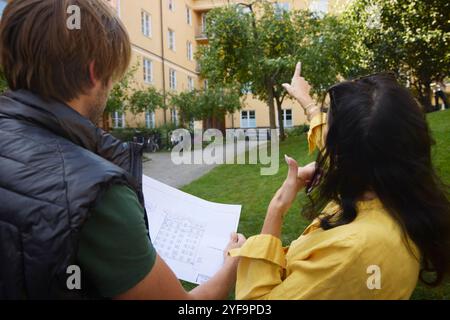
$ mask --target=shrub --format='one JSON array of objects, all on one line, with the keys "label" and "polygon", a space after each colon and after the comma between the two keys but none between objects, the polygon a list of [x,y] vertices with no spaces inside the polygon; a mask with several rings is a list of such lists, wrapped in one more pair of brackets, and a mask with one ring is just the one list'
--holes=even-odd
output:
[{"label": "shrub", "polygon": [[309,131],[309,125],[305,124],[302,125],[293,127],[293,128],[286,129],[287,134],[290,136],[299,136],[303,135]]},{"label": "shrub", "polygon": [[156,128],[148,128],[144,127],[132,128],[116,128],[110,131],[110,134],[119,139],[125,142],[134,141],[134,138],[137,138],[138,142],[140,142],[144,139],[148,139],[151,135],[159,135],[160,139],[160,150],[169,149],[171,148],[170,137],[171,132],[181,127],[169,123]]}]

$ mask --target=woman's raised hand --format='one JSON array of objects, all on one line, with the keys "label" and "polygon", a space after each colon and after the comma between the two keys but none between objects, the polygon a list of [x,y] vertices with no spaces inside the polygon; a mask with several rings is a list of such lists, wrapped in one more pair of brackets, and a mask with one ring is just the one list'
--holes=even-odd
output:
[{"label": "woman's raised hand", "polygon": [[295,71],[292,79],[291,84],[285,83],[282,86],[284,87],[291,97],[295,98],[302,106],[305,109],[310,105],[314,104],[314,100],[312,98],[310,94],[311,87],[309,83],[301,75],[301,62],[297,63]]},{"label": "woman's raised hand", "polygon": [[289,167],[287,176],[283,184],[277,192],[273,198],[269,206],[269,211],[276,212],[279,214],[284,216],[289,209],[296,198],[299,191],[303,188],[312,180],[314,173],[316,169],[316,164],[317,163],[313,162],[303,167],[299,167],[297,162],[292,158],[285,156],[285,160]]}]

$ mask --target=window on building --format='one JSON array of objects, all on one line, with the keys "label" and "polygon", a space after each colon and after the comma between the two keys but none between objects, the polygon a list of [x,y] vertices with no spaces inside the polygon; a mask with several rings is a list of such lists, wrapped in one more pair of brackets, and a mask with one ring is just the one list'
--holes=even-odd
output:
[{"label": "window on building", "polygon": [[202,33],[206,33],[206,28],[207,24],[206,13],[202,13],[201,18],[201,31]]},{"label": "window on building", "polygon": [[189,91],[193,91],[194,89],[194,79],[190,76],[187,77],[188,83],[188,89]]},{"label": "window on building", "polygon": [[173,30],[169,29],[168,32],[168,37],[169,49],[173,50],[174,52],[175,50],[175,32]]},{"label": "window on building", "polygon": [[192,43],[191,41],[187,41],[187,57],[189,61],[192,61],[193,59],[193,48]]},{"label": "window on building", "polygon": [[190,7],[186,6],[186,20],[188,25],[192,25],[192,11]]},{"label": "window on building", "polygon": [[285,128],[288,128],[293,126],[293,122],[292,109],[283,109],[283,124]]},{"label": "window on building", "polygon": [[152,33],[151,26],[151,16],[147,12],[143,11],[141,13],[141,21],[142,31],[143,35],[147,37],[151,37]]},{"label": "window on building", "polygon": [[254,110],[243,110],[245,111],[241,111],[241,128],[255,128],[256,126],[256,114]]},{"label": "window on building", "polygon": [[324,15],[324,14],[328,13],[329,0],[315,0],[313,1],[312,1],[309,7],[310,11],[320,15]]},{"label": "window on building", "polygon": [[171,11],[175,11],[175,1],[173,0],[168,0],[168,4],[170,12]]},{"label": "window on building", "polygon": [[176,109],[177,108],[172,108],[171,111],[171,118],[174,125],[178,125],[178,113]]},{"label": "window on building", "polygon": [[116,128],[125,128],[125,113],[121,112],[114,112],[112,116],[113,127]]},{"label": "window on building", "polygon": [[152,61],[148,59],[144,58],[143,61],[143,67],[144,81],[147,83],[152,83],[153,79],[153,70]]},{"label": "window on building", "polygon": [[7,0],[0,0],[0,18],[2,15],[4,10],[8,3]]},{"label": "window on building", "polygon": [[147,111],[146,114],[146,127],[149,128],[155,128],[155,112],[151,112]]},{"label": "window on building", "polygon": [[252,83],[248,82],[250,83],[245,83],[242,87],[242,94],[250,94],[252,93],[251,89]]},{"label": "window on building", "polygon": [[174,90],[176,90],[176,71],[172,69],[169,69],[169,87]]},{"label": "window on building", "polygon": [[289,7],[289,3],[287,2],[278,2],[273,4],[275,10],[275,14],[280,15],[281,15],[285,12],[288,12],[290,8]]}]

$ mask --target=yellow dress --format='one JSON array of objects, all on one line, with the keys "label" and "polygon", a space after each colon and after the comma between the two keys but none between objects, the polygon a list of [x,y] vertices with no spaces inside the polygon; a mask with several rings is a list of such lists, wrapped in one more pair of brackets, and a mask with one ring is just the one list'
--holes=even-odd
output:
[{"label": "yellow dress", "polygon": [[[404,234],[399,225],[388,213],[378,199],[356,203],[358,214],[355,220],[349,224],[326,230],[321,229],[318,218],[306,229],[302,235],[287,248],[283,248],[281,240],[270,235],[259,235],[250,237],[240,249],[231,250],[229,255],[241,257],[238,268],[236,290],[236,299],[256,299],[409,299],[416,286],[420,268],[419,255],[417,248]],[[320,119],[313,119],[308,139],[312,145],[320,145],[323,139],[317,129],[326,123]],[[324,210],[322,214],[332,214],[338,212],[339,206],[331,201]]]}]

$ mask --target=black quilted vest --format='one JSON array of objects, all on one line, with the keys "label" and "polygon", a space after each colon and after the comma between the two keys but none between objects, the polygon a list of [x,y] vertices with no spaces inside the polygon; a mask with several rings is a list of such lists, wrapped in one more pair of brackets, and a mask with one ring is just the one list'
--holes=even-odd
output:
[{"label": "black quilted vest", "polygon": [[70,298],[81,299],[95,297],[95,289],[83,278],[82,290],[69,290],[66,283],[68,266],[76,264],[77,249],[80,231],[98,200],[111,184],[122,184],[130,187],[137,193],[142,205],[143,199],[141,187],[142,169],[142,153],[140,145],[122,142],[98,128],[70,107],[54,101],[46,102],[30,92],[23,90],[9,92],[0,97],[0,299],[65,299]]}]

